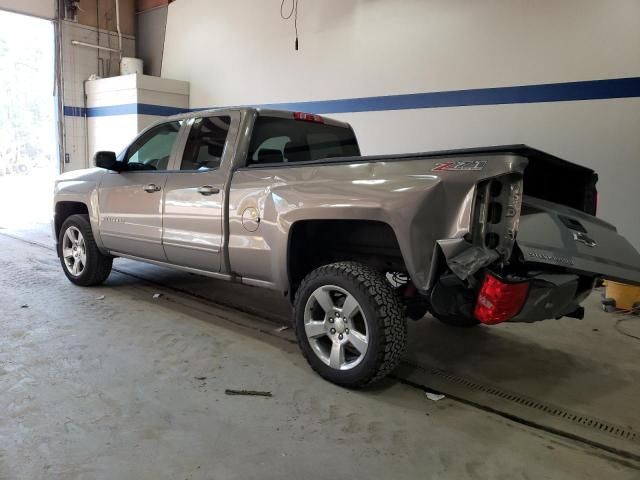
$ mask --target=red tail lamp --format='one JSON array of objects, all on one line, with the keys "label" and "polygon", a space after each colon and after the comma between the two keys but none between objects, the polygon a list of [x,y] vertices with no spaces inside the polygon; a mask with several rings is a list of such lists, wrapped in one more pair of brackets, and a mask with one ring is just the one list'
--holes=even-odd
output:
[{"label": "red tail lamp", "polygon": [[503,281],[491,274],[487,273],[477,298],[473,316],[483,324],[492,325],[500,323],[511,319],[520,312],[526,300],[528,294],[529,286],[528,282],[507,283]]}]

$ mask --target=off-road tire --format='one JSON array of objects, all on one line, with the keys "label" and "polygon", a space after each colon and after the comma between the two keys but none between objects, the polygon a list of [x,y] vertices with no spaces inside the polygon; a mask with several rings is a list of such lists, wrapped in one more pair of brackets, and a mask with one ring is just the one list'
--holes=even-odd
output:
[{"label": "off-road tire", "polygon": [[[93,234],[88,215],[75,214],[70,216],[66,219],[61,227],[58,239],[58,254],[61,264],[63,270],[68,279],[73,283],[80,286],[94,286],[103,283],[109,275],[112,269],[113,257],[103,254],[97,247]],[[65,232],[71,226],[75,226],[81,233],[84,238],[86,255],[87,262],[82,273],[78,276],[72,275],[67,268],[62,253],[63,243]]]},{"label": "off-road tire", "polygon": [[[305,277],[296,293],[294,303],[294,329],[303,354],[309,364],[319,375],[333,383],[350,388],[358,388],[371,385],[383,378],[397,367],[406,348],[407,340],[407,325],[401,300],[383,273],[377,271],[366,265],[354,262],[339,262],[320,267],[310,273]],[[304,320],[304,311],[308,298],[315,290],[324,285],[335,285],[341,287],[355,297],[368,321],[369,347],[361,362],[350,370],[335,369],[324,363],[313,350],[305,333]]]}]

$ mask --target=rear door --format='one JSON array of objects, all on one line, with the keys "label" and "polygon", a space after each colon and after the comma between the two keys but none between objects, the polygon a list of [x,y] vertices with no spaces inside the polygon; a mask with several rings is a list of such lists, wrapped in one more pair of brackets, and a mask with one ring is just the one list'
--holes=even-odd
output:
[{"label": "rear door", "polygon": [[172,156],[182,121],[173,121],[156,126],[139,137],[127,150],[123,161],[127,164],[123,172],[109,172],[103,176],[98,190],[99,218],[101,237],[107,250],[154,260],[164,261],[166,259],[162,243],[162,200],[167,177],[168,166]]},{"label": "rear door", "polygon": [[565,267],[580,272],[600,276],[625,283],[640,284],[640,255],[632,245],[609,224],[584,212],[536,198],[525,196],[517,236],[517,244],[523,253],[525,261],[530,262]]},{"label": "rear door", "polygon": [[167,259],[170,263],[212,272],[219,272],[221,268],[221,260],[224,237],[224,215],[225,185],[230,174],[234,151],[233,145],[239,129],[240,112],[226,112],[222,114],[193,119],[190,123],[190,128],[182,156],[177,157],[173,170],[169,173],[165,189],[162,239]]}]

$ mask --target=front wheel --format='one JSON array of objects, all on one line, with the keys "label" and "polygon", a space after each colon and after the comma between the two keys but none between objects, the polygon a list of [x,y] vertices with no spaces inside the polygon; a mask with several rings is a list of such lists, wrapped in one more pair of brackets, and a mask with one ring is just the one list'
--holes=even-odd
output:
[{"label": "front wheel", "polygon": [[68,279],[74,284],[82,286],[91,286],[101,284],[111,273],[113,258],[102,254],[96,245],[90,223],[87,215],[72,215],[66,219],[61,228],[58,241],[58,253],[63,270]]},{"label": "front wheel", "polygon": [[294,304],[294,324],[299,345],[310,366],[325,379],[342,386],[355,388],[373,384],[391,372],[399,363],[407,342],[407,327],[401,300],[383,274],[365,265],[354,262],[340,262],[320,267],[307,275],[297,291]]}]

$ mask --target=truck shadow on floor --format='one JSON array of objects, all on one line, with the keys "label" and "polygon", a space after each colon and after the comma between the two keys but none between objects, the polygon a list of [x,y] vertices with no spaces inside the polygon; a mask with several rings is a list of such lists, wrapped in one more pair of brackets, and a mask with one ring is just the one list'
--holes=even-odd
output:
[{"label": "truck shadow on floor", "polygon": [[[586,405],[599,404],[598,399],[629,385],[624,373],[581,351],[564,350],[546,346],[540,329],[555,328],[552,322],[529,325],[515,325],[458,329],[442,324],[428,315],[418,322],[409,321],[409,345],[404,368],[440,369],[479,382],[559,405]],[[143,283],[169,289],[173,295],[190,297],[193,302],[202,301],[237,309],[268,321],[273,325],[273,330],[282,325],[290,325],[291,309],[287,299],[272,291],[230,283],[170,269],[126,260],[119,260],[114,263],[114,268],[125,275],[112,276],[106,284],[121,286]],[[566,319],[566,331],[581,327],[578,321]],[[290,330],[284,336],[290,343],[296,339]],[[375,389],[386,388],[395,382],[384,382]]]}]

